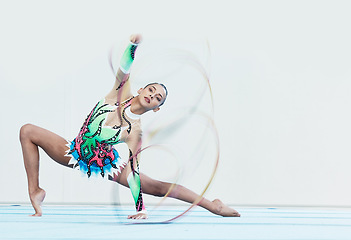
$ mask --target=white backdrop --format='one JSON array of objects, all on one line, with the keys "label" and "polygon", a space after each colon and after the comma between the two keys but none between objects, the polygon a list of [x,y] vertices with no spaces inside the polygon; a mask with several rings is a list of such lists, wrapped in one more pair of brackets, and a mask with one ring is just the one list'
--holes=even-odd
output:
[{"label": "white backdrop", "polygon": [[[107,60],[110,48],[115,45],[117,53],[132,32],[143,33],[146,45],[161,41],[176,42],[186,48],[205,45],[207,38],[211,51],[211,56],[201,56],[211,76],[215,108],[215,121],[219,132],[221,152],[220,164],[214,181],[206,195],[210,199],[219,197],[226,203],[235,205],[336,206],[351,206],[351,194],[349,190],[351,180],[350,143],[351,65],[350,1],[124,1],[0,1],[0,68],[2,113],[1,118],[0,203],[29,203],[26,179],[18,136],[20,127],[26,123],[32,123],[51,130],[68,139],[74,138],[86,116],[98,99],[109,91],[113,80]],[[110,203],[117,200],[127,204],[132,202],[129,190],[103,180],[88,180],[76,172],[58,165],[41,152],[40,183],[47,192],[46,203]],[[170,93],[178,91],[180,87],[196,92],[196,85],[185,77],[176,84],[169,84]],[[184,183],[196,191],[196,186],[189,181]],[[146,197],[146,204],[155,202],[154,198]],[[138,53],[143,60],[141,47]],[[203,165],[199,169],[210,167]]]}]

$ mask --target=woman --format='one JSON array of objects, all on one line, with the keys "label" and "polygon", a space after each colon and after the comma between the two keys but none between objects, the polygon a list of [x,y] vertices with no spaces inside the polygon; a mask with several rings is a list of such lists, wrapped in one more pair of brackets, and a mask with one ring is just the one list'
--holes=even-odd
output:
[{"label": "woman", "polygon": [[[68,143],[65,139],[45,129],[29,124],[24,125],[20,131],[20,138],[27,177],[30,200],[35,212],[32,216],[42,216],[41,204],[45,197],[45,191],[39,187],[39,156],[38,147],[42,148],[53,160],[67,167],[78,168],[90,177],[93,172],[102,176],[109,175],[109,179],[130,188],[135,202],[136,214],[127,217],[133,219],[147,219],[147,214],[143,202],[141,188],[144,193],[156,196],[163,196],[172,188],[168,196],[191,203],[195,202],[199,196],[185,187],[178,185],[171,188],[172,184],[155,180],[139,172],[139,155],[141,147],[141,139],[140,116],[149,111],[157,112],[165,101],[167,96],[167,90],[164,85],[157,83],[149,84],[145,87],[138,90],[138,95],[134,97],[131,93],[128,79],[131,66],[133,62],[136,49],[141,40],[141,35],[131,35],[129,44],[122,57],[114,86],[110,93],[96,105],[86,119],[78,135],[73,141]],[[236,217],[241,216],[238,212],[230,208],[217,199],[213,201],[202,198],[198,205],[218,215]],[[125,142],[129,148],[130,158],[123,161],[114,147],[119,142]]]}]

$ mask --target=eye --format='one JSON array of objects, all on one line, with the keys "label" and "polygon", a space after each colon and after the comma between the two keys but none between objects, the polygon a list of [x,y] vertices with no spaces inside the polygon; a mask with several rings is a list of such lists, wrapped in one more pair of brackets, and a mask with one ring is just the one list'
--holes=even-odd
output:
[{"label": "eye", "polygon": [[149,90],[151,92],[154,90],[150,87]]},{"label": "eye", "polygon": [[158,97],[157,98],[157,99],[160,103],[161,99]]}]

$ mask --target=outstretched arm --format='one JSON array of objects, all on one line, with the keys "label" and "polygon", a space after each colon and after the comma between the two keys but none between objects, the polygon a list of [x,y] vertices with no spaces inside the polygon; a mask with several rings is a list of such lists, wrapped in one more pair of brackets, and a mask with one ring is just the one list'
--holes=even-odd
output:
[{"label": "outstretched arm", "polygon": [[134,60],[136,50],[138,46],[142,39],[141,35],[139,34],[135,34],[130,36],[130,41],[121,58],[119,68],[117,72],[115,83],[112,90],[110,92],[106,97],[107,100],[114,101],[114,104],[117,100],[119,102],[124,100],[132,96],[130,90],[130,86],[128,80],[131,67]]},{"label": "outstretched arm", "polygon": [[141,184],[140,177],[139,164],[139,160],[141,145],[141,136],[139,132],[133,136],[130,135],[127,142],[130,151],[129,158],[129,162],[127,166],[127,181],[133,197],[135,205],[136,210],[137,214],[128,216],[128,218],[135,219],[146,219],[147,215],[145,207],[143,202]]}]

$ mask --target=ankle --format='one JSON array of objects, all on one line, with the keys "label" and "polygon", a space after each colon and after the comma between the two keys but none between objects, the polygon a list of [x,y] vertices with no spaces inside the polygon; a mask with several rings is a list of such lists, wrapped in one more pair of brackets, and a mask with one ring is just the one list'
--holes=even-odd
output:
[{"label": "ankle", "polygon": [[222,211],[223,205],[222,207],[222,202],[218,199],[216,199],[212,201],[213,205],[213,209],[214,213],[220,215]]},{"label": "ankle", "polygon": [[28,189],[29,195],[34,195],[44,190],[39,187],[31,187]]}]

